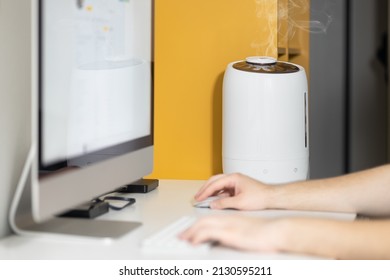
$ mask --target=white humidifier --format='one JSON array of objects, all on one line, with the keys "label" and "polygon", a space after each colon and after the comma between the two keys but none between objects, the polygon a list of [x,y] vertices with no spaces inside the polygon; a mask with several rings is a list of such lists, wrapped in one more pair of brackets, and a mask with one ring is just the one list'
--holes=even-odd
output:
[{"label": "white humidifier", "polygon": [[228,65],[224,77],[223,90],[223,173],[232,173],[239,172],[269,184],[276,184],[308,179],[309,170],[308,93],[307,79],[304,68],[295,64],[278,61],[269,57],[250,57],[243,61],[233,62]]}]

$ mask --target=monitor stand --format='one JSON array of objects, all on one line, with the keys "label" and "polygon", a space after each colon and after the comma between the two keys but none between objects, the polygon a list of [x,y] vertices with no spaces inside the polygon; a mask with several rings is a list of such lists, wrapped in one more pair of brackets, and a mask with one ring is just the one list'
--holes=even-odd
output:
[{"label": "monitor stand", "polygon": [[11,228],[17,233],[23,235],[46,235],[74,237],[88,237],[109,239],[118,238],[139,227],[142,223],[138,222],[117,221],[84,219],[74,218],[55,217],[42,223],[35,221],[32,212],[31,193],[32,179],[32,163],[34,159],[34,153],[33,148],[31,148],[24,166],[11,206],[9,217]]}]

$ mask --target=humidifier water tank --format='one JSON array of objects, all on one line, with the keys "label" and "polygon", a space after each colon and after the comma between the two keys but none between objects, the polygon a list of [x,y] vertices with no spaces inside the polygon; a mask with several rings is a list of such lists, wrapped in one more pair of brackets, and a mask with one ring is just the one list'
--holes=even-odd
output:
[{"label": "humidifier water tank", "polygon": [[223,90],[223,173],[242,173],[266,183],[275,184],[308,179],[309,167],[308,95],[307,79],[304,68],[295,64],[277,61],[268,57],[250,57],[243,61],[233,62],[228,65],[224,77]]}]

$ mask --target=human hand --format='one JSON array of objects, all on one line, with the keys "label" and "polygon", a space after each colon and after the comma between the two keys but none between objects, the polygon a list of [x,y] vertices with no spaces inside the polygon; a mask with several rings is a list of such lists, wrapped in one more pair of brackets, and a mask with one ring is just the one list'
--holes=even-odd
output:
[{"label": "human hand", "polygon": [[210,208],[215,209],[221,209],[232,208],[242,210],[258,210],[270,207],[270,202],[275,186],[267,185],[249,177],[238,173],[233,174],[222,174],[211,177],[198,192],[195,196],[196,201],[201,201],[210,196],[217,195],[221,197],[220,199],[214,201],[210,204]]},{"label": "human hand", "polygon": [[278,220],[264,219],[250,217],[231,215],[227,216],[223,215],[202,217],[197,221],[188,229],[181,234],[179,238],[187,241],[194,245],[210,241],[217,242],[222,245],[236,249],[247,251],[270,252],[280,251],[280,245],[282,242],[282,237],[283,231]]}]

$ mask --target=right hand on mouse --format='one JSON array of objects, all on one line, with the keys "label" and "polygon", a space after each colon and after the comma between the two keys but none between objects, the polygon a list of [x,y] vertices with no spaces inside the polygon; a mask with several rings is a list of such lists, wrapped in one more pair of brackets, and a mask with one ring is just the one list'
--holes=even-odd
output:
[{"label": "right hand on mouse", "polygon": [[258,210],[265,209],[270,207],[272,195],[274,192],[276,186],[267,185],[249,177],[238,173],[232,174],[224,174],[216,175],[210,178],[198,192],[195,196],[195,200],[201,201],[210,196],[221,195],[221,198],[211,203],[209,208],[216,209],[223,209],[230,208],[242,210]]}]

